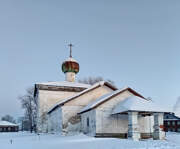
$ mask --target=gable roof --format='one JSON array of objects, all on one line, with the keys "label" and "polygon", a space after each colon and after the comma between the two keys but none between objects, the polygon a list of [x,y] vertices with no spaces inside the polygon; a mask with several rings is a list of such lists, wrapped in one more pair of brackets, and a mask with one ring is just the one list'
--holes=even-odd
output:
[{"label": "gable roof", "polygon": [[108,82],[104,81],[99,81],[101,82],[96,83],[90,87],[86,89],[81,92],[80,92],[75,95],[65,99],[61,101],[51,108],[48,112],[49,113],[50,113],[54,110],[59,106],[61,106],[70,101],[76,98],[85,94],[85,93],[89,93],[88,92],[93,90],[101,86],[105,85],[112,89],[113,90],[117,90],[117,88],[115,86]]},{"label": "gable roof", "polygon": [[108,100],[124,92],[124,91],[128,91],[135,95],[136,96],[140,97],[147,100],[147,99],[140,94],[138,93],[134,90],[129,87],[125,87],[125,88],[120,89],[116,91],[112,92],[102,96],[94,101],[92,102],[80,111],[79,114],[86,112],[92,109],[97,107]]},{"label": "gable roof", "polygon": [[132,96],[127,98],[121,102],[113,109],[112,114],[116,114],[121,113],[132,111],[143,112],[170,112],[166,110],[160,106],[157,105],[153,102],[149,100],[145,100],[137,96]]}]

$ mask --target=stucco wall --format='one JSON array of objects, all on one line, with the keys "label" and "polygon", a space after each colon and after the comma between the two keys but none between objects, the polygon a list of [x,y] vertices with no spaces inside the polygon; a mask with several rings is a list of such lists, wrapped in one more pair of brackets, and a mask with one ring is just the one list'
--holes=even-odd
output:
[{"label": "stucco wall", "polygon": [[143,116],[140,117],[139,115],[138,122],[141,134],[142,133],[152,133],[153,131],[154,121],[154,117],[152,116],[141,117]]},{"label": "stucco wall", "polygon": [[[81,127],[80,118],[81,118],[80,115],[77,115],[78,112],[80,112],[80,110],[91,102],[95,100],[101,96],[110,92],[112,92],[112,89],[108,87],[103,85],[80,96],[74,99],[73,100],[66,103],[62,106],[61,105],[62,111],[62,129],[63,133],[71,133],[76,131],[80,131],[80,125]],[[53,112],[52,110],[51,115],[53,115],[54,111]]]},{"label": "stucco wall", "polygon": [[101,86],[86,93],[80,96],[73,100],[68,102],[68,103],[65,104],[65,106],[77,106],[75,105],[80,106],[85,106],[89,104],[91,102],[95,100],[103,95],[104,95],[113,91],[112,89],[104,85],[102,86]]},{"label": "stucco wall", "polygon": [[111,110],[96,110],[96,133],[126,133],[127,131],[128,122],[128,118],[127,115],[111,115]]},{"label": "stucco wall", "polygon": [[[118,133],[123,134],[128,132],[128,115],[126,114],[121,114],[111,115],[111,110],[96,110],[96,133],[111,133],[113,134]],[[153,120],[153,116],[149,116],[143,117],[140,115],[139,114],[138,119],[139,129],[140,133],[152,133],[153,131],[153,124],[154,126]]]},{"label": "stucco wall", "polygon": [[[113,109],[121,102],[127,98],[128,97],[133,96],[135,96],[128,91],[126,91],[110,99],[109,101],[103,103],[93,110],[91,110],[82,114],[82,126],[83,132],[87,132],[86,122],[87,116],[92,117],[93,117],[92,114],[95,114],[96,118],[96,133],[99,134],[116,134],[118,133],[123,134],[128,132],[128,115],[126,114],[119,114],[113,115],[111,114]],[[139,115],[138,119],[139,127],[139,131],[142,133],[148,133],[153,132],[153,117],[143,117]],[[97,112],[91,112],[95,110]]]},{"label": "stucco wall", "polygon": [[60,108],[58,108],[54,110],[54,112],[49,114],[48,117],[48,132],[59,133],[63,132],[61,131],[62,129],[62,109]]},{"label": "stucco wall", "polygon": [[118,95],[108,100],[102,104],[97,107],[97,109],[103,109],[101,110],[106,109],[111,109],[111,110],[122,101],[127,98],[131,96],[134,96],[132,93],[126,90],[127,91],[125,91]]},{"label": "stucco wall", "polygon": [[81,108],[82,110],[82,106],[63,106],[61,107],[63,112],[62,115],[63,118],[62,123],[63,129],[62,131],[66,133],[70,133],[79,132],[80,130],[80,115],[77,115],[77,113],[78,113]]},{"label": "stucco wall", "polygon": [[[86,106],[91,102],[95,100],[103,95],[108,94],[106,93],[112,92],[112,89],[104,85],[103,85],[80,96],[65,104],[64,105],[62,108],[63,108],[63,126],[67,126],[66,128],[69,132],[72,131],[76,130],[80,130],[80,120],[79,122],[80,115],[77,115],[78,111],[79,113],[81,109]],[[72,123],[72,119],[74,119],[74,123]],[[76,118],[78,119],[77,121],[75,120]]]},{"label": "stucco wall", "polygon": [[[82,114],[81,115],[81,131],[85,134],[92,136],[95,136],[96,132],[96,117],[97,119],[96,115],[96,111],[95,110],[91,110],[91,111],[86,112]],[[87,119],[89,119],[89,127],[87,124]]]},{"label": "stucco wall", "polygon": [[49,109],[54,105],[60,101],[64,99],[74,95],[78,93],[76,92],[59,91],[58,91],[38,90],[38,96],[37,94],[38,102],[38,121],[37,126],[38,132],[47,132],[48,130],[47,120],[47,116],[46,114]]}]

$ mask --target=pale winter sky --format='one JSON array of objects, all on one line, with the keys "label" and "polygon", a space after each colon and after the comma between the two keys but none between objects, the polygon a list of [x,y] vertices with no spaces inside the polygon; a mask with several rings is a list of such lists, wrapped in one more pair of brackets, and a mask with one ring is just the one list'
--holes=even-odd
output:
[{"label": "pale winter sky", "polygon": [[83,78],[89,76],[103,76],[104,78],[113,80],[118,87],[129,86],[135,89],[146,97],[150,97],[159,104],[170,108],[175,102],[180,93],[180,0],[116,0],[112,1],[104,0],[91,0],[87,1],[83,0],[56,0],[52,1],[48,0],[2,0],[0,3],[0,63],[1,75],[0,80],[1,84],[0,88],[1,92],[0,97],[1,102],[0,107],[0,116],[6,114],[10,114],[17,117],[22,115],[22,111],[17,97],[25,93],[25,89],[37,82],[60,81],[64,81],[64,75],[61,71],[61,64],[69,55],[67,44],[71,41],[75,46],[73,49],[73,57],[80,62],[80,71],[76,78]]}]

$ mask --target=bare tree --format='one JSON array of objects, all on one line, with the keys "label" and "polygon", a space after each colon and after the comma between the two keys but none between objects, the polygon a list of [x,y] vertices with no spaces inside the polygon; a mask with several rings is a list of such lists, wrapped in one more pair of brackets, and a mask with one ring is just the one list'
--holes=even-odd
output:
[{"label": "bare tree", "polygon": [[22,96],[17,97],[20,99],[22,108],[25,110],[25,117],[28,121],[30,131],[32,132],[34,129],[34,132],[36,127],[37,111],[37,102],[35,97],[34,99],[34,89],[35,88],[31,87],[26,90],[26,94]]},{"label": "bare tree", "polygon": [[7,121],[13,123],[15,123],[15,121],[13,117],[9,115],[6,115],[2,117],[1,120],[3,121]]},{"label": "bare tree", "polygon": [[105,80],[106,79],[102,79],[104,78],[99,76],[97,77],[88,77],[83,79],[79,79],[78,82],[80,83],[84,83],[92,85],[98,82],[106,80],[104,81],[106,81],[114,85],[114,81],[113,81],[109,79]]}]

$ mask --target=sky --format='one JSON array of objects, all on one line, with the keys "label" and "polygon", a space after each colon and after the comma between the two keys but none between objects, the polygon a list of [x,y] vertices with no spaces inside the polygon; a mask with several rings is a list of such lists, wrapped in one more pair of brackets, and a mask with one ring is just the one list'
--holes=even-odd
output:
[{"label": "sky", "polygon": [[30,0],[26,1],[22,0],[1,0],[0,3],[0,81],[1,84],[0,89],[0,117],[6,114],[12,115],[16,117],[24,115],[18,97],[26,93],[26,88],[33,86],[36,82],[59,81],[64,81],[65,77],[61,70],[61,64],[69,55],[69,49],[67,45],[70,43],[74,44],[73,51],[73,57],[80,63],[80,71],[77,75],[77,79],[80,79],[91,76],[101,76],[106,79],[110,79],[114,81],[116,86],[120,88],[126,86],[131,87],[146,97],[150,97],[159,104],[168,108],[173,106],[180,95],[180,12],[180,0],[115,0],[111,1],[105,0],[52,0]]}]

